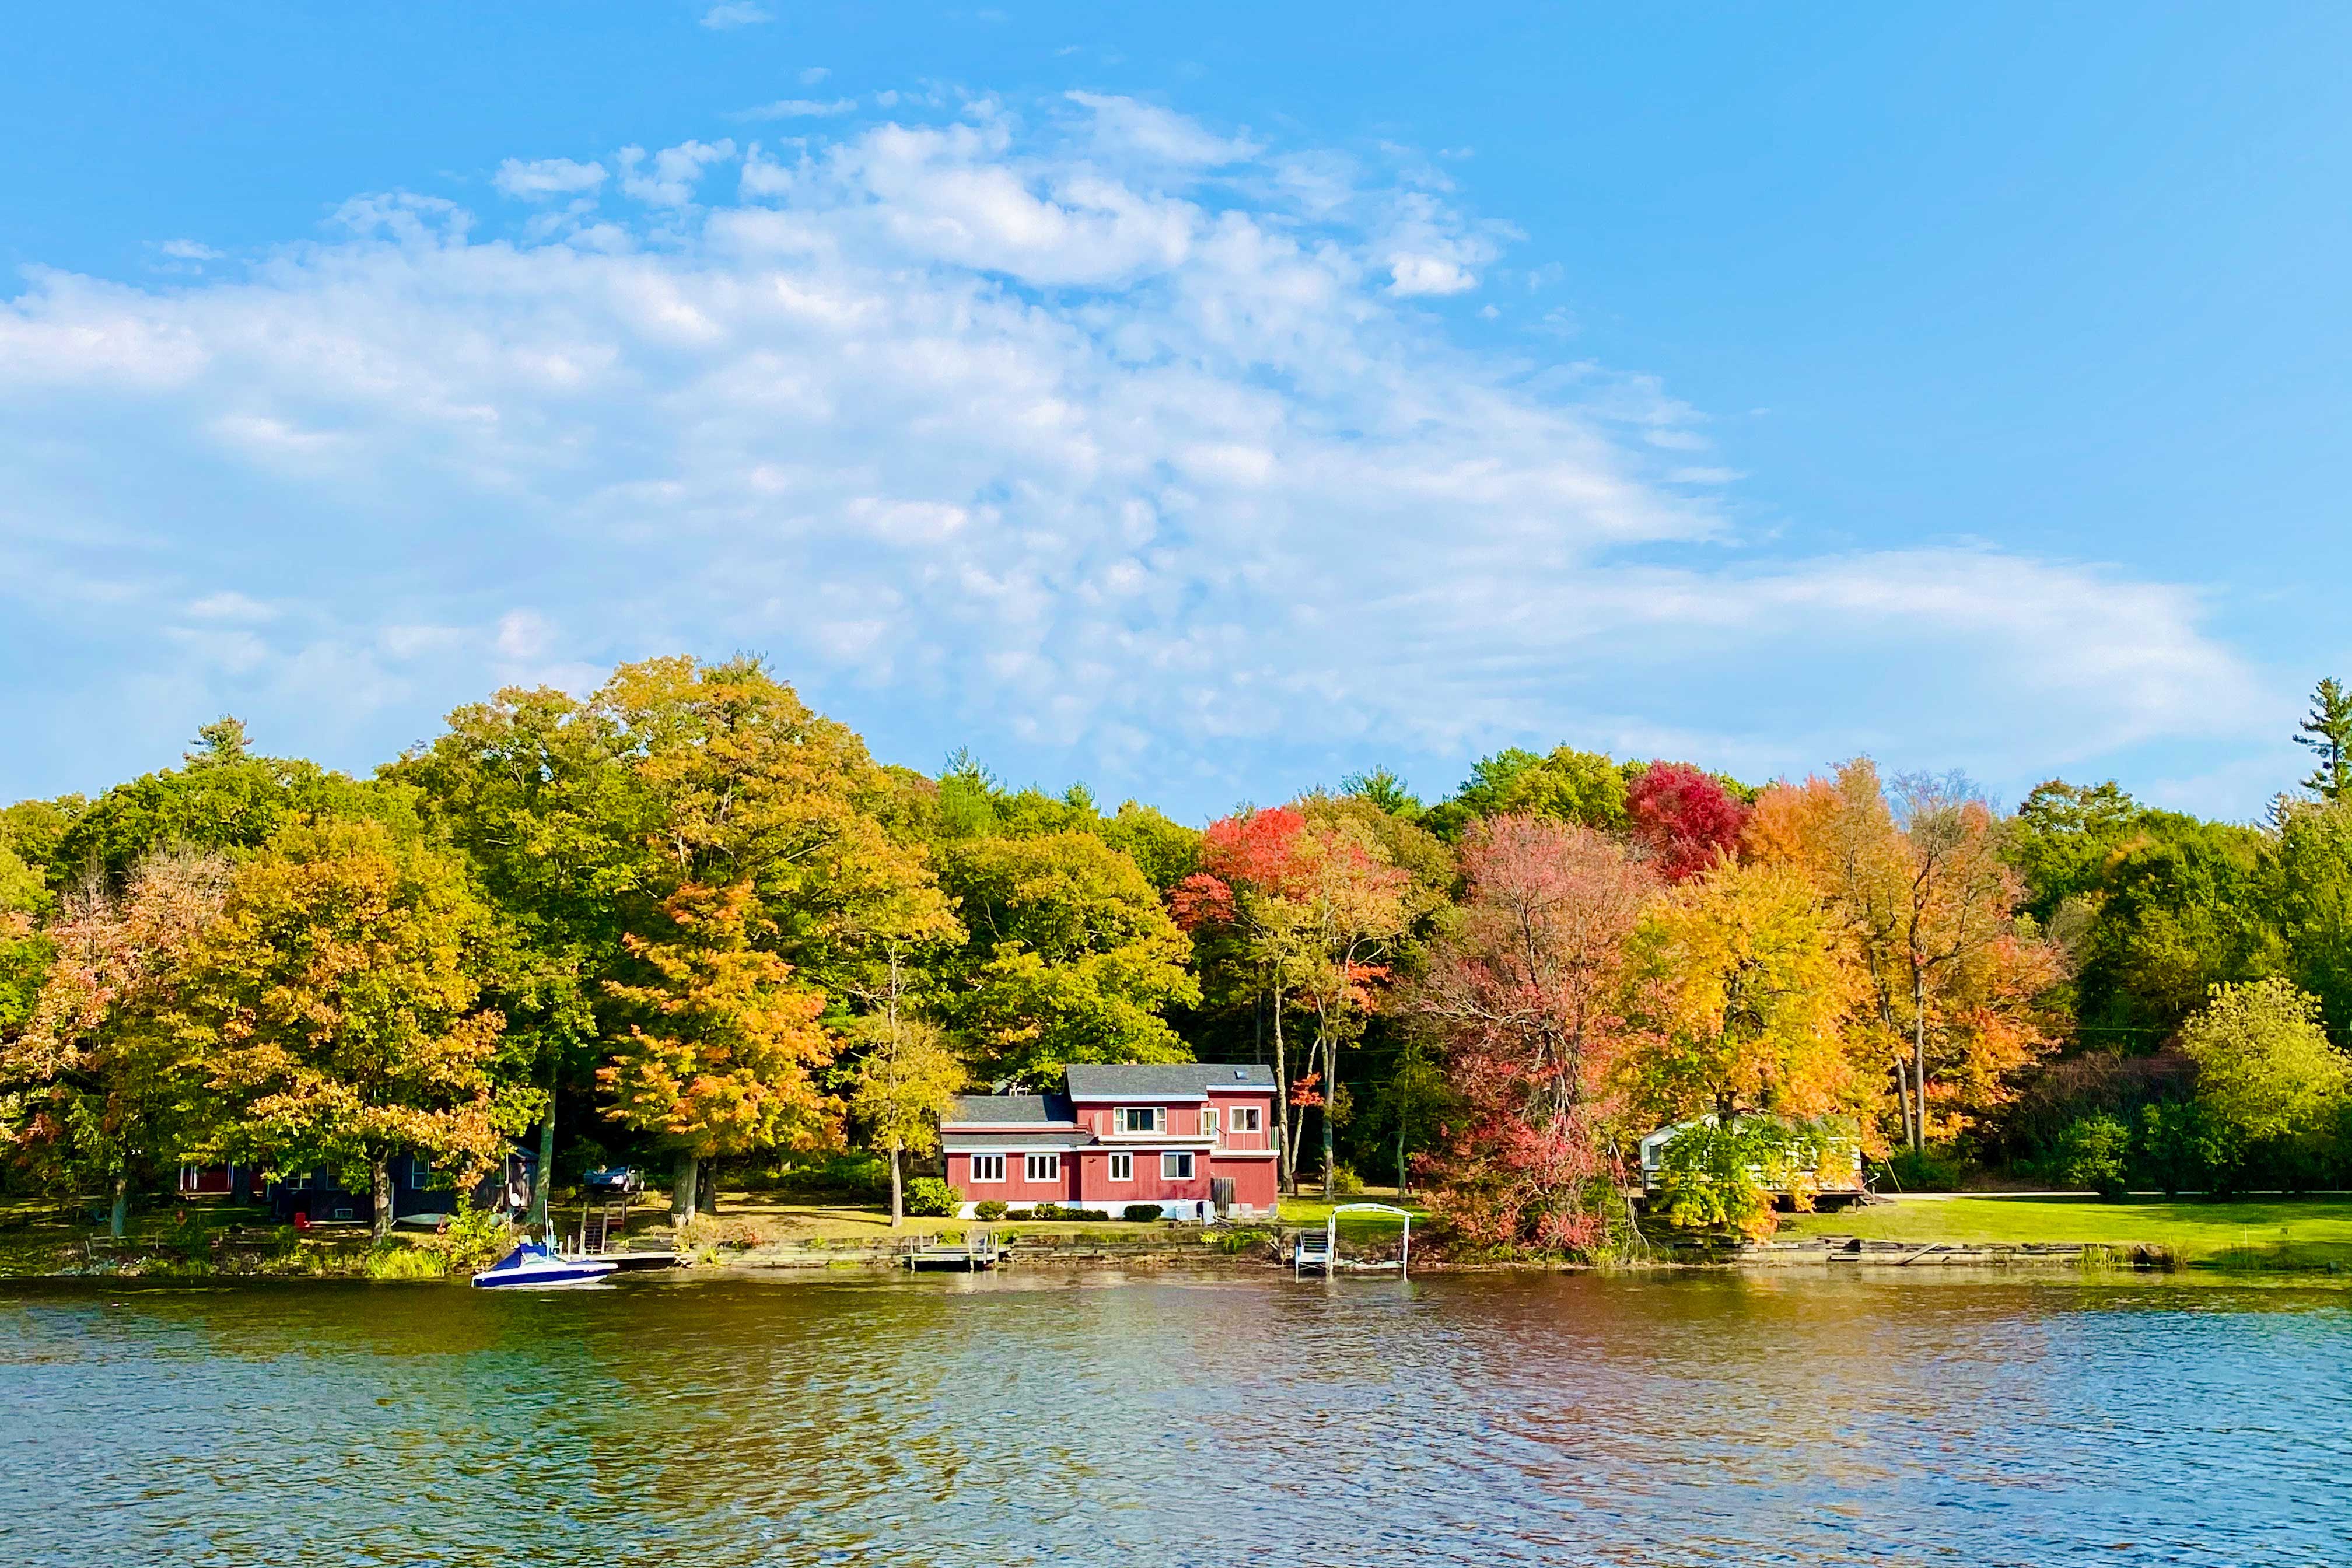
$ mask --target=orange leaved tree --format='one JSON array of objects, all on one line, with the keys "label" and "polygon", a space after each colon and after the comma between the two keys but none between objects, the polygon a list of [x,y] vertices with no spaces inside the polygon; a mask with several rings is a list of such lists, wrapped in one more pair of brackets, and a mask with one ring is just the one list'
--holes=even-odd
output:
[{"label": "orange leaved tree", "polygon": [[630,1022],[598,1079],[622,1121],[668,1140],[676,1151],[672,1214],[680,1225],[696,1216],[701,1160],[778,1146],[814,1146],[838,1136],[841,1106],[822,1088],[817,1076],[835,1056],[837,1043],[817,1022],[826,1002],[822,992],[794,983],[793,967],[753,943],[760,920],[751,886],[739,882],[720,889],[688,883],[664,902],[662,935],[628,934],[625,945],[642,972],[631,981],[609,980],[605,987]]}]

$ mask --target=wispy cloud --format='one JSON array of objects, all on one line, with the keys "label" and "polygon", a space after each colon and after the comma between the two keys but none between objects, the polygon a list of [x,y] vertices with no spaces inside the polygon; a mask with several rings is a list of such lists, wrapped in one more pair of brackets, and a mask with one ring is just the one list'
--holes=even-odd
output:
[{"label": "wispy cloud", "polygon": [[540,199],[592,192],[603,186],[608,173],[600,163],[558,158],[527,161],[509,158],[502,163],[494,177],[495,187],[507,195],[526,199]]},{"label": "wispy cloud", "polygon": [[709,7],[700,16],[700,26],[714,30],[727,30],[769,23],[774,19],[772,13],[752,0],[723,0]]},{"label": "wispy cloud", "polygon": [[[0,580],[123,584],[106,625],[24,598],[47,641],[114,675],[0,697],[13,735],[103,704],[152,752],[175,756],[189,723],[236,700],[283,745],[384,753],[499,679],[584,679],[601,661],[659,651],[757,649],[913,761],[953,739],[1020,751],[1043,770],[1207,805],[1290,784],[1254,769],[1293,750],[1451,758],[1503,741],[1676,747],[1757,775],[1814,765],[1865,746],[2000,773],[2168,738],[2230,733],[2265,705],[2260,680],[2207,630],[2198,593],[2105,565],[1970,546],[1807,555],[1748,531],[1702,416],[1641,374],[1485,355],[1447,343],[1417,300],[1471,288],[1510,240],[1407,171],[1252,140],[1129,100],[1097,96],[942,121],[876,123],[768,153],[718,141],[500,165],[499,187],[522,196],[579,195],[611,177],[634,205],[488,235],[449,205],[394,195],[349,203],[330,237],[286,246],[240,279],[152,289],[44,271],[0,308]],[[202,479],[163,500],[152,487],[157,452]]]},{"label": "wispy cloud", "polygon": [[766,121],[800,118],[825,118],[848,114],[857,108],[856,100],[845,98],[836,100],[784,99],[754,108],[737,111],[730,117],[739,121]]}]

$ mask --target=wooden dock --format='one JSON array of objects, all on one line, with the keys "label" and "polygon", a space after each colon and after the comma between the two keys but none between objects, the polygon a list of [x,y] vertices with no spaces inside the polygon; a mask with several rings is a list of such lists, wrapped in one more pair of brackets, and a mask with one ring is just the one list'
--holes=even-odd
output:
[{"label": "wooden dock", "polygon": [[960,1268],[969,1271],[996,1268],[1003,1254],[992,1232],[981,1232],[964,1240],[950,1242],[937,1237],[909,1237],[901,1251],[904,1267],[910,1271],[920,1268]]}]

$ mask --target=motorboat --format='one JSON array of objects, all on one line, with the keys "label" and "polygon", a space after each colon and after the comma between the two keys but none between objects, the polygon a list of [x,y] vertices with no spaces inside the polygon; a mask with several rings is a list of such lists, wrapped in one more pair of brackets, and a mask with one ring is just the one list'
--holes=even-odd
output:
[{"label": "motorboat", "polygon": [[597,1258],[566,1258],[547,1243],[525,1241],[499,1262],[473,1276],[472,1284],[478,1288],[553,1287],[594,1283],[614,1272],[620,1267],[611,1259]]}]

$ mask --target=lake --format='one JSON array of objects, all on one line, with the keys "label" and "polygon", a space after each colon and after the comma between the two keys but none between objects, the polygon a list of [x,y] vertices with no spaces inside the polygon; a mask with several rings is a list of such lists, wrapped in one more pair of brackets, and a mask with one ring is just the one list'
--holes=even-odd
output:
[{"label": "lake", "polygon": [[1382,1282],[1020,1273],[897,1279],[676,1279],[539,1294],[308,1282],[211,1289],[39,1286],[0,1292],[0,1561],[50,1564],[581,1564],[1873,1563],[2338,1563],[2352,1555],[2352,1312],[2334,1292],[1934,1278],[1458,1276]]}]

